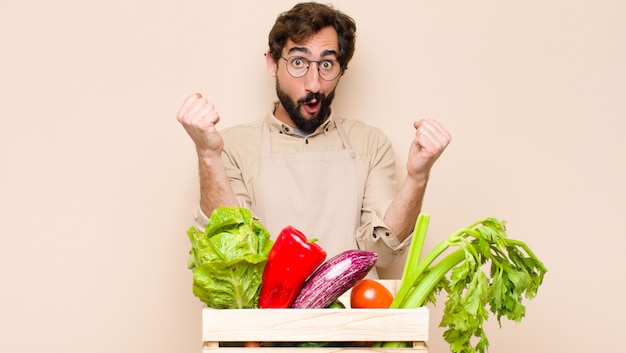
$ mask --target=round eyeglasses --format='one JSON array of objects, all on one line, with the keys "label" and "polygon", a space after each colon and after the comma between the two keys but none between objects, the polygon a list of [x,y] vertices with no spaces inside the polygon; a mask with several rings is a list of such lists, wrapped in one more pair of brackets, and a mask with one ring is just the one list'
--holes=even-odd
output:
[{"label": "round eyeglasses", "polygon": [[317,63],[319,75],[323,80],[330,81],[335,80],[342,72],[341,66],[337,60],[331,59],[325,59],[317,61],[313,60],[310,60],[300,56],[291,56],[287,58],[283,57],[280,57],[286,61],[286,67],[287,71],[292,77],[297,78],[302,77],[308,73],[311,63]]}]

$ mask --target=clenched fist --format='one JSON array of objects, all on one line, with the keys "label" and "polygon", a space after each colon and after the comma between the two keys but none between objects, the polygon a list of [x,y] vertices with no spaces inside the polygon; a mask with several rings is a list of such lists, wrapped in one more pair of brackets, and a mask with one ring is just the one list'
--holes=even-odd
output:
[{"label": "clenched fist", "polygon": [[435,161],[436,161],[448,145],[451,140],[451,135],[440,123],[435,120],[421,120],[415,122],[414,126],[416,130],[414,139],[410,147],[407,165],[407,171],[409,176],[416,177],[427,175]]},{"label": "clenched fist", "polygon": [[197,92],[188,97],[177,112],[177,119],[183,126],[195,144],[198,154],[203,157],[214,158],[220,158],[223,148],[223,140],[216,128],[216,125],[220,119],[219,115],[214,106],[210,103]]}]

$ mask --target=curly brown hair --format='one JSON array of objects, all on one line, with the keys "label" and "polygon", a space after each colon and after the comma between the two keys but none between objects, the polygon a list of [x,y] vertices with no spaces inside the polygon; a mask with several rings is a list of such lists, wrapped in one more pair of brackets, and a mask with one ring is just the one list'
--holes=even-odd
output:
[{"label": "curly brown hair", "polygon": [[338,38],[339,50],[337,59],[343,70],[347,69],[348,63],[351,59],[355,51],[356,23],[352,18],[345,14],[333,8],[332,5],[326,5],[313,2],[298,3],[290,10],[279,15],[272,29],[269,34],[269,50],[271,58],[276,62],[281,58],[282,50],[288,39],[296,43],[301,42],[323,29],[332,25],[338,34]]}]

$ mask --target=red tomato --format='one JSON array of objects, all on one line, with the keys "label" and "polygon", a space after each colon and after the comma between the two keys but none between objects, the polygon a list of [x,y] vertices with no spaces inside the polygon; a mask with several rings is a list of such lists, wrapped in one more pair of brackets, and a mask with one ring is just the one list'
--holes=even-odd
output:
[{"label": "red tomato", "polygon": [[352,288],[350,298],[350,306],[353,308],[388,308],[393,300],[393,295],[383,284],[371,279],[364,279],[360,281]]}]

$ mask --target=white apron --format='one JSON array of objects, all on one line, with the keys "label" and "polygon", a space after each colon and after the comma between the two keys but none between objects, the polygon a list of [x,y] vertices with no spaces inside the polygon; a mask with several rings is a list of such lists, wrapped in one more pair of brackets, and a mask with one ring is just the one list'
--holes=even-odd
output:
[{"label": "white apron", "polygon": [[317,238],[320,246],[326,250],[328,259],[345,250],[358,248],[355,237],[360,221],[366,174],[366,168],[357,151],[353,150],[339,122],[335,121],[336,127],[343,143],[344,149],[327,151],[310,151],[291,154],[272,155],[269,124],[266,118],[261,135],[261,164],[259,180],[255,198],[256,202],[255,213],[274,239],[284,227],[291,225],[303,232],[308,239]]}]

